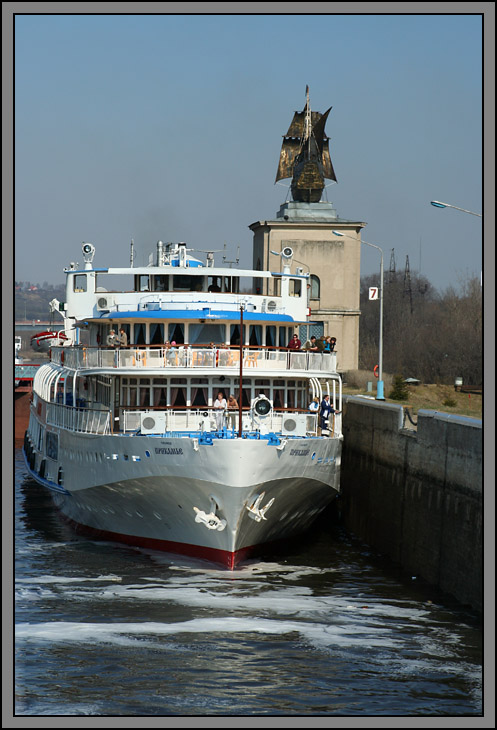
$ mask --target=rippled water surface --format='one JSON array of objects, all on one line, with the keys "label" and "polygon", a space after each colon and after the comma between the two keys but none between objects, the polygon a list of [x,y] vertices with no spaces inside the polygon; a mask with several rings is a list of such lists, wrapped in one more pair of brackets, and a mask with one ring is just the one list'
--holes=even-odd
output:
[{"label": "rippled water surface", "polygon": [[233,573],[173,556],[80,538],[61,521],[46,492],[26,477],[20,450],[16,454],[16,539],[15,714],[20,715],[184,716],[227,715],[329,715],[358,716],[383,715],[478,716],[481,712],[481,630],[474,616],[434,594],[433,590],[368,551],[329,520],[322,520],[312,534],[289,551],[249,562]]}]

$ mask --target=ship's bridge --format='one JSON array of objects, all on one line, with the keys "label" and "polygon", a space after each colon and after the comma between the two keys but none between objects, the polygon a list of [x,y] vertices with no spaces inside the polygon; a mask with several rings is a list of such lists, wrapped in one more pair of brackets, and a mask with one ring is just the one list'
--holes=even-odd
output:
[{"label": "ship's bridge", "polygon": [[281,252],[282,271],[265,271],[215,267],[213,257],[207,256],[207,265],[187,254],[186,245],[177,244],[166,255],[161,247],[155,263],[145,267],[111,268],[95,268],[89,259],[82,269],[76,263],[66,270],[66,290],[65,317],[74,320],[99,319],[105,316],[133,312],[163,312],[170,313],[185,311],[194,312],[201,318],[222,318],[224,312],[239,312],[242,307],[249,314],[286,315],[290,321],[301,323],[308,318],[308,274],[301,269],[291,274],[292,251],[288,247]]}]

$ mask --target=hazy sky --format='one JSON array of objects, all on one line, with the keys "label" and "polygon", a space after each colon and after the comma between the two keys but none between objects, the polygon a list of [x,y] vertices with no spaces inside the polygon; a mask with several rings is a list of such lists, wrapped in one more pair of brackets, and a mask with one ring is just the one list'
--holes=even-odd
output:
[{"label": "hazy sky", "polygon": [[[231,260],[240,246],[240,265],[252,267],[252,233],[247,226],[258,220],[274,219],[287,194],[288,181],[274,185],[282,138],[296,110],[304,108],[306,83],[310,88],[312,109],[322,111],[332,106],[326,127],[337,182],[326,189],[341,218],[366,222],[362,238],[383,248],[387,270],[394,248],[397,271],[404,271],[408,255],[411,273],[419,270],[440,290],[482,269],[482,219],[454,210],[433,208],[429,201],[436,199],[482,213],[482,21],[480,14],[403,15],[359,14],[51,15],[36,14],[15,16],[15,278],[23,281],[63,283],[62,269],[72,261],[82,262],[81,241],[96,245],[95,266],[128,266],[131,238],[135,243],[135,265],[146,264],[158,241],[186,241],[192,248],[222,250],[225,243]],[[379,254],[362,246],[362,275],[379,271]],[[340,4],[322,3],[327,10]],[[59,3],[61,9],[78,5]]]}]

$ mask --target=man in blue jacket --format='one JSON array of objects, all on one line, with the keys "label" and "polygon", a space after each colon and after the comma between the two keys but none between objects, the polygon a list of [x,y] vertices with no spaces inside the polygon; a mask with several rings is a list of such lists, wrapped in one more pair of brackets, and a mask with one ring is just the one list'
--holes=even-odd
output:
[{"label": "man in blue jacket", "polygon": [[330,418],[332,414],[340,412],[334,409],[330,401],[330,397],[327,393],[323,399],[321,403],[320,412],[320,426],[322,430],[328,428],[326,421]]}]

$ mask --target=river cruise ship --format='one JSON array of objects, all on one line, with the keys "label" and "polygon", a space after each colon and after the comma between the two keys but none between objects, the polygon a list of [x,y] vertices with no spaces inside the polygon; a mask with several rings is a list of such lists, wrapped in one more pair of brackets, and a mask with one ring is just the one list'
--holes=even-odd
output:
[{"label": "river cruise ship", "polygon": [[[210,560],[231,570],[263,545],[302,534],[339,493],[341,443],[341,379],[336,366],[336,352],[325,353],[287,348],[294,333],[309,331],[308,274],[299,269],[292,273],[292,249],[282,250],[280,272],[215,267],[214,254],[207,252],[205,262],[194,256],[184,243],[164,244],[159,241],[147,267],[134,267],[132,253],[129,268],[94,267],[95,246],[83,243],[84,266],[73,263],[66,268],[66,302],[51,301],[51,308],[63,317],[65,339],[50,349],[50,361],[38,368],[34,381],[29,424],[24,441],[24,455],[31,477],[48,489],[65,518],[94,537]],[[333,408],[325,422],[308,408],[311,400],[321,401],[328,393]]]}]

